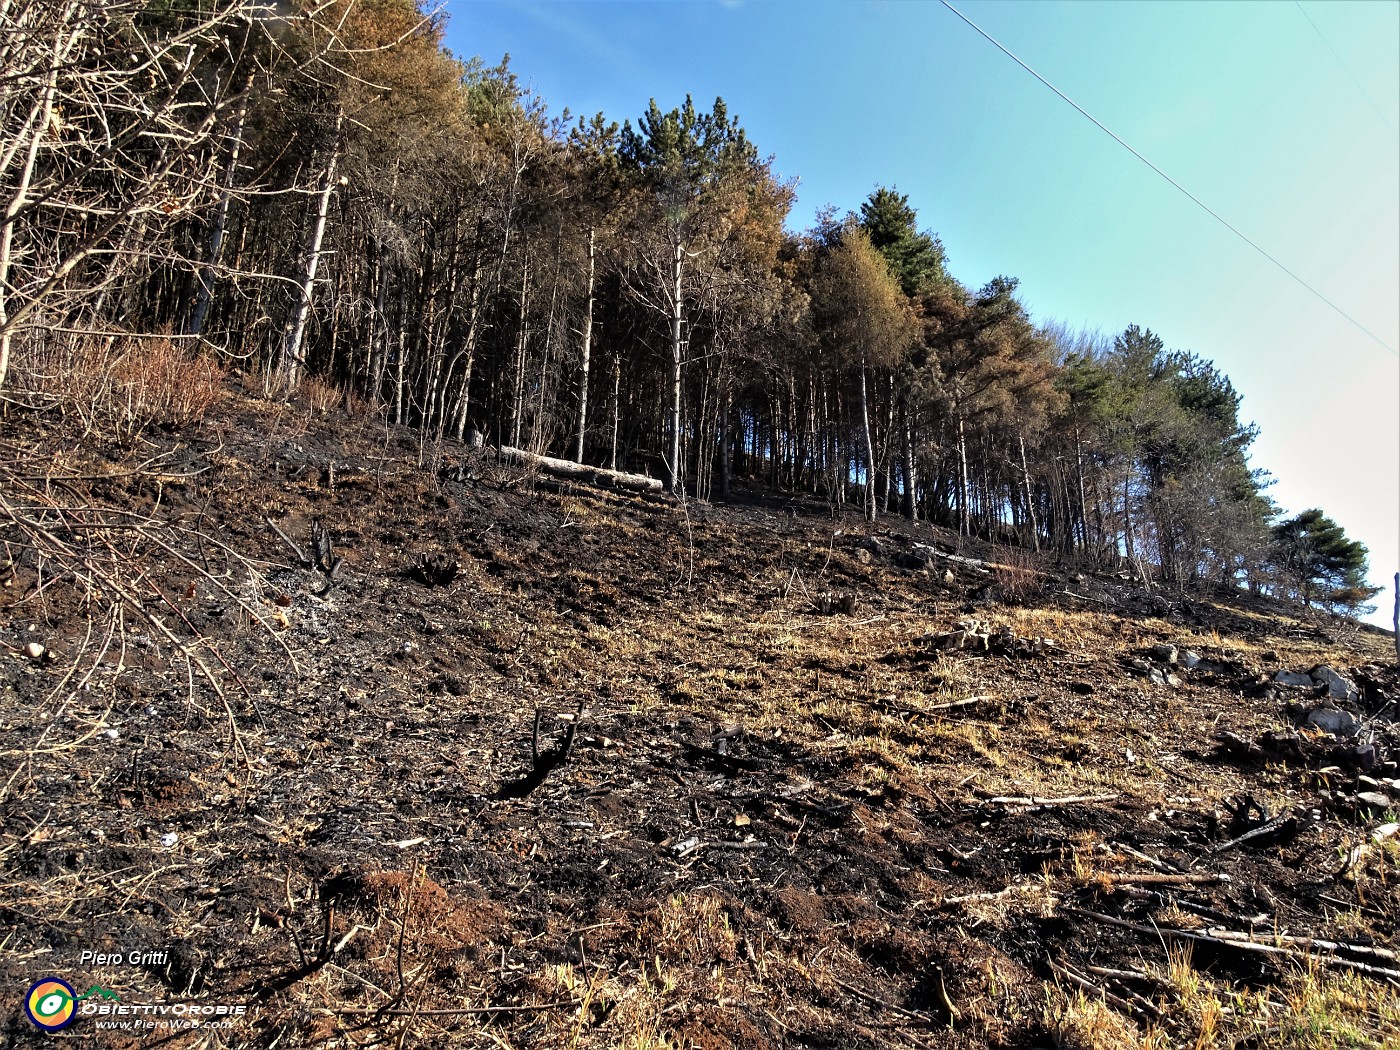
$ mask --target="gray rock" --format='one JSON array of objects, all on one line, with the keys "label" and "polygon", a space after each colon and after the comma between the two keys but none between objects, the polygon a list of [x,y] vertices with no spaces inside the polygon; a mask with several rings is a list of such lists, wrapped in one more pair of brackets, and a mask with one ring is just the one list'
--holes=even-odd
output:
[{"label": "gray rock", "polygon": [[1359,695],[1353,683],[1328,666],[1320,665],[1311,670],[1310,677],[1311,681],[1319,685],[1326,685],[1329,696],[1335,699],[1356,699]]},{"label": "gray rock", "polygon": [[867,549],[862,547],[855,550],[855,557],[858,562],[863,565],[869,565],[873,561],[871,552]]},{"label": "gray rock", "polygon": [[1165,675],[1165,684],[1173,688],[1178,688],[1182,685],[1182,681],[1178,676],[1169,673]]},{"label": "gray rock", "polygon": [[1139,658],[1133,658],[1128,661],[1127,665],[1129,669],[1135,673],[1146,676],[1152,673],[1153,669],[1148,662]]},{"label": "gray rock", "polygon": [[1184,650],[1179,657],[1181,665],[1191,670],[1200,664],[1202,659],[1200,655],[1190,650]]},{"label": "gray rock", "polygon": [[924,636],[924,640],[930,648],[945,650],[959,650],[965,648],[966,632],[960,629],[951,632],[939,633],[931,633]]},{"label": "gray rock", "polygon": [[1283,670],[1279,670],[1271,680],[1276,684],[1288,687],[1302,687],[1311,688],[1316,684],[1308,674]]},{"label": "gray rock", "polygon": [[1151,650],[1151,654],[1154,659],[1170,664],[1176,664],[1178,660],[1178,649],[1173,645],[1163,643],[1154,645]]},{"label": "gray rock", "polygon": [[37,660],[43,657],[46,651],[44,646],[37,642],[28,642],[25,647],[25,653],[30,659]]},{"label": "gray rock", "polygon": [[1148,674],[1149,681],[1155,685],[1164,686],[1168,684],[1166,678],[1159,669],[1151,668]]},{"label": "gray rock", "polygon": [[1388,795],[1378,792],[1366,791],[1368,792],[1358,792],[1355,797],[1358,804],[1379,809],[1391,808],[1392,802]]},{"label": "gray rock", "polygon": [[1340,738],[1348,738],[1357,735],[1362,727],[1359,720],[1348,712],[1332,708],[1320,707],[1310,711],[1306,719],[1307,723]]}]

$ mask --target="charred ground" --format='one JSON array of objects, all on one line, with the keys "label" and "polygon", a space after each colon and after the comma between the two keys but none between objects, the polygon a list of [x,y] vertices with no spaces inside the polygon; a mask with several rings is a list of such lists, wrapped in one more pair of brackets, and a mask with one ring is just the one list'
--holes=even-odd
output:
[{"label": "charred ground", "polygon": [[[142,1003],[185,996],[254,1005],[242,1028],[174,1037],[191,1045],[780,1047],[1381,1045],[1400,1037],[1393,954],[1400,870],[1393,844],[1349,854],[1395,814],[1397,676],[1390,637],[1239,597],[1166,594],[889,518],[872,527],[820,504],[761,498],[722,508],[560,484],[476,451],[231,395],[219,422],[110,449],[60,423],[17,411],[0,425],[6,476],[0,650],[2,983],[15,994],[50,972]],[[1282,688],[1274,675],[1328,665],[1357,685],[1361,738],[1338,739],[1307,726],[1324,688]],[[168,951],[165,965],[80,969],[80,950]],[[17,1010],[3,1030],[17,1044],[43,1041]],[[81,1018],[69,1035],[121,1043]]]}]

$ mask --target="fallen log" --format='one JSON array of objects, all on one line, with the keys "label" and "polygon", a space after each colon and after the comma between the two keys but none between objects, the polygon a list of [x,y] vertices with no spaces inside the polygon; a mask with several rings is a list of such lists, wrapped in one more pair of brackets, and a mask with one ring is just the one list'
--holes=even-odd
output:
[{"label": "fallen log", "polygon": [[1156,872],[1152,873],[1112,873],[1086,878],[1085,883],[1106,882],[1112,885],[1207,885],[1230,881],[1230,875],[1207,873],[1189,874]]},{"label": "fallen log", "polygon": [[1160,1017],[1160,1010],[1137,995],[1138,1003],[1130,1002],[1101,985],[1074,970],[1067,964],[1062,962],[1058,963],[1053,959],[1047,959],[1048,964],[1053,972],[1065,978],[1085,992],[1097,995],[1110,1004],[1131,1016],[1144,1016],[1155,1019]]},{"label": "fallen log", "polygon": [[[1304,963],[1311,960],[1364,975],[1400,988],[1400,970],[1381,967],[1342,958],[1328,952],[1314,953],[1227,936],[1219,936],[1217,931],[1197,932],[1137,923],[1085,909],[1070,907],[1063,910],[1081,917],[1137,932],[1159,940],[1164,938],[1229,947],[1242,951],[1275,957],[1296,963]],[[1312,946],[1317,947],[1319,943],[1314,939]]]},{"label": "fallen log", "polygon": [[1118,793],[1094,795],[1082,795],[1053,798],[1037,796],[998,796],[986,797],[980,792],[975,792],[990,804],[1018,807],[1032,807],[1040,809],[1080,804],[1109,802],[1121,797]]},{"label": "fallen log", "polygon": [[552,475],[582,482],[602,488],[619,488],[633,491],[659,493],[665,489],[661,480],[645,476],[539,455],[517,448],[502,446],[499,450],[500,458],[506,462],[522,463],[539,469]]}]

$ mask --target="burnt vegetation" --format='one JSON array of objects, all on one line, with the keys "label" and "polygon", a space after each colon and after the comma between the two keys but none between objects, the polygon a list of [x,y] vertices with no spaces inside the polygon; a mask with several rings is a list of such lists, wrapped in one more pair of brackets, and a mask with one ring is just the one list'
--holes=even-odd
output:
[{"label": "burnt vegetation", "polygon": [[416,433],[227,390],[216,418],[175,435],[148,433],[138,455],[95,451],[62,423],[24,413],[7,422],[0,724],[4,730],[4,974],[17,987],[38,967],[72,972],[78,949],[170,951],[168,965],[77,973],[133,1002],[195,995],[254,1003],[257,1013],[225,1045],[403,1045],[786,1046],[1273,1045],[1278,1031],[1304,1047],[1318,1024],[1377,1043],[1398,1032],[1395,957],[1398,680],[1386,636],[1273,599],[1149,591],[1131,577],[1006,550],[927,523],[875,522],[806,497],[775,504],[753,487],[730,507],[526,476],[488,449],[446,447],[436,470],[423,467]]},{"label": "burnt vegetation", "polygon": [[[1400,1038],[1397,670],[1392,639],[1345,616],[1369,602],[1364,550],[1318,509],[1278,522],[1229,378],[1141,327],[1108,339],[1033,322],[1008,278],[966,289],[902,195],[888,189],[798,235],[784,226],[793,196],[724,105],[652,107],[633,124],[555,119],[508,69],[449,56],[439,20],[397,0],[306,5],[33,2],[0,12],[0,806],[0,975],[17,990],[49,971],[138,1003],[189,996],[254,1006],[237,1029],[171,1036],[173,1045],[288,1046],[1369,1046]],[[78,951],[167,953],[160,965],[79,971]],[[47,1039],[13,1013],[2,1030],[13,1043]]]}]

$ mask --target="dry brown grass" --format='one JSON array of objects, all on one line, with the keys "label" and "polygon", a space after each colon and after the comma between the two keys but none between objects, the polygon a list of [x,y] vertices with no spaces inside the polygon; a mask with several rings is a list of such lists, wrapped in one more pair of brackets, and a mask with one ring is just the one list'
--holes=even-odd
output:
[{"label": "dry brown grass", "polygon": [[995,551],[992,566],[997,585],[1003,600],[1010,605],[1024,605],[1033,604],[1043,598],[1045,591],[1043,574],[1037,567],[1040,563],[1039,558],[1031,553],[1017,548]]},{"label": "dry brown grass", "polygon": [[148,335],[114,333],[103,335],[49,333],[18,346],[13,367],[14,388],[41,403],[57,404],[64,413],[79,417],[86,433],[129,440],[151,427],[181,429],[201,421],[220,398],[225,370],[208,355],[191,353],[168,333]]},{"label": "dry brown grass", "polygon": [[339,409],[344,402],[342,391],[332,383],[317,376],[312,376],[302,381],[298,392],[300,398],[312,416],[324,419]]}]

